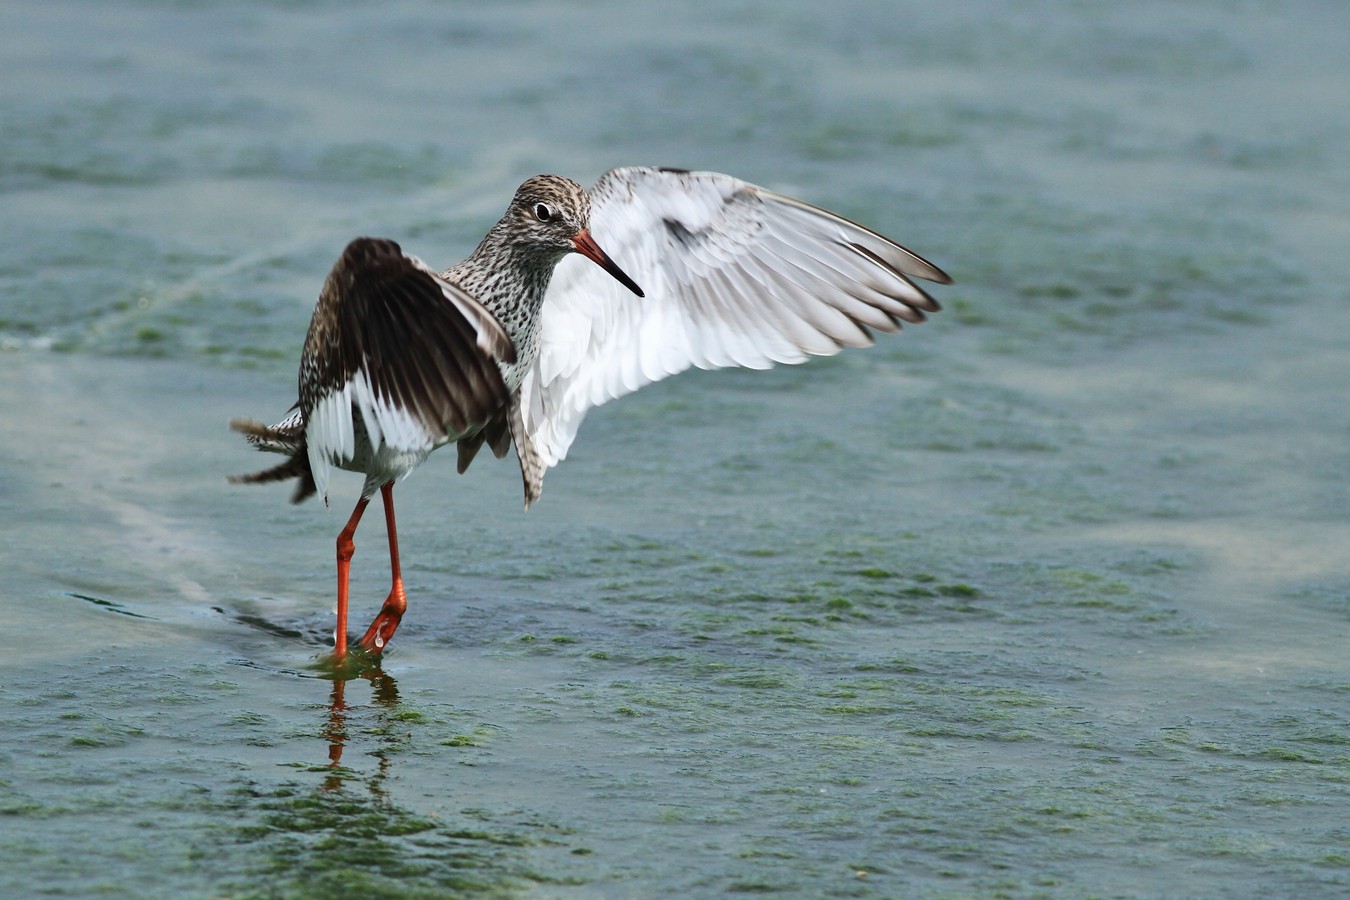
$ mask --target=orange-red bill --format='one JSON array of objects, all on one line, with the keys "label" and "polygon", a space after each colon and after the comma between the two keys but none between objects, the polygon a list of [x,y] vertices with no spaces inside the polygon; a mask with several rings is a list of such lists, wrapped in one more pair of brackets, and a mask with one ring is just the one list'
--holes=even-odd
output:
[{"label": "orange-red bill", "polygon": [[573,240],[577,252],[592,260],[622,284],[639,297],[645,297],[644,292],[599,246],[591,235],[588,229],[579,233]]}]

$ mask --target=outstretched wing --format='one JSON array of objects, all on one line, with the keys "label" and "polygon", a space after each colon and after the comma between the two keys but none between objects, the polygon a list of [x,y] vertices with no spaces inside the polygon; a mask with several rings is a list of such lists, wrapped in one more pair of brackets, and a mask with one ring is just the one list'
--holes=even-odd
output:
[{"label": "outstretched wing", "polygon": [[425,451],[480,429],[510,397],[497,362],[515,362],[515,348],[502,326],[475,298],[447,282],[392,241],[359,237],[347,246],[324,285],[307,335],[300,374],[300,407],[304,417],[308,452],[318,492],[324,496],[329,466],[353,460],[356,449],[354,408],[374,449],[382,444],[403,452]]},{"label": "outstretched wing", "polygon": [[810,204],[716,173],[625,167],[607,172],[592,190],[591,230],[598,244],[644,289],[645,299],[638,298],[588,261],[568,256],[556,270],[542,310],[539,356],[523,381],[520,400],[526,431],[545,467],[557,464],[565,455],[587,410],[692,366],[769,368],[872,343],[869,328],[892,333],[904,322],[918,323],[940,306],[910,279],[949,283],[947,274],[898,244],[862,226]]}]

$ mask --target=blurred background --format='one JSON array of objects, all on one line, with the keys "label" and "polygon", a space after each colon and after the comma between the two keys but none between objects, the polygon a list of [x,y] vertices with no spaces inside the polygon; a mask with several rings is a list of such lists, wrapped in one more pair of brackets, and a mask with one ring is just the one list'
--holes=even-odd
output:
[{"label": "blurred background", "polygon": [[[1350,885],[1345,807],[1350,776],[1350,444],[1347,440],[1350,14],[1340,2],[745,3],[126,2],[6,3],[0,80],[0,613],[9,642],[0,689],[9,724],[0,737],[0,893],[130,896],[721,896],[742,891],[807,896],[1337,896]],[[687,373],[593,412],[539,504],[523,516],[516,465],[483,459],[460,478],[449,453],[434,455],[399,494],[409,613],[381,669],[342,686],[313,667],[332,635],[333,546],[361,481],[340,477],[332,503],[290,507],[287,488],[230,488],[224,477],[263,464],[224,425],[234,415],[274,420],[294,401],[297,358],[318,287],[348,238],[380,234],[441,269],[466,256],[526,176],[553,171],[589,183],[610,167],[637,163],[723,171],[835,210],[887,234],[951,273],[941,314],[868,350],[769,372]],[[387,560],[377,519],[358,534],[352,616],[363,626],[387,591]]]}]

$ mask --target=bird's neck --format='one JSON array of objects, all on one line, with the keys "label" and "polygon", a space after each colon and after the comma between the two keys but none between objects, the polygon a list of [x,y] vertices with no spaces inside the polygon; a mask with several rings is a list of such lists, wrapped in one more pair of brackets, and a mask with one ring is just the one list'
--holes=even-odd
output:
[{"label": "bird's neck", "polygon": [[536,320],[555,267],[565,253],[541,252],[537,249],[510,239],[506,229],[500,223],[488,233],[469,257],[445,273],[444,277],[478,299],[506,328],[514,340]]},{"label": "bird's neck", "polygon": [[564,253],[541,253],[510,239],[500,226],[491,230],[468,258],[442,275],[473,296],[501,323],[516,349],[516,362],[511,364],[499,363],[509,390],[517,390],[526,371],[533,365],[539,346],[540,312],[555,266]]}]

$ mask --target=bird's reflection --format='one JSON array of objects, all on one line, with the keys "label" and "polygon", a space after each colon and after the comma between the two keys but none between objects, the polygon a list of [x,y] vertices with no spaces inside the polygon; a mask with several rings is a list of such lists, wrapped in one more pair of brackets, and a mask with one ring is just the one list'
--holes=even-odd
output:
[{"label": "bird's reflection", "polygon": [[[346,699],[349,681],[354,684],[358,679],[369,681],[371,689],[371,703],[381,727],[391,725],[400,702],[396,679],[377,665],[364,669],[351,679],[333,678],[326,718],[321,729],[321,735],[327,743],[328,766],[329,772],[322,787],[326,791],[340,790],[353,774],[341,762],[351,736],[348,717],[363,708],[349,706]],[[388,773],[392,754],[387,751],[404,738],[397,728],[378,727],[367,731],[378,736],[379,747],[369,752],[379,760],[376,770],[365,782],[373,795],[384,797],[382,784]]]},{"label": "bird's reflection", "polygon": [[443,799],[428,796],[424,785],[401,784],[393,775],[394,762],[403,753],[434,740],[436,728],[402,702],[396,679],[370,660],[359,670],[335,671],[320,660],[317,673],[297,682],[310,692],[304,739],[297,747],[307,762],[287,767],[279,781],[250,783],[239,790],[239,839],[249,847],[259,873],[266,873],[269,896],[419,896],[450,897],[515,894],[528,873],[522,850],[535,840],[511,826],[484,828],[481,811],[442,819]]}]

